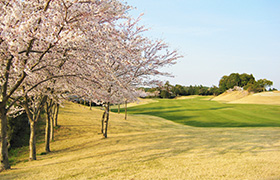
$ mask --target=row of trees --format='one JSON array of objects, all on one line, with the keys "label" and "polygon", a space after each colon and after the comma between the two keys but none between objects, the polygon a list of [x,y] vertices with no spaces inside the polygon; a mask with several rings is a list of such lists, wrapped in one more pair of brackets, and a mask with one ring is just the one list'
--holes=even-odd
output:
[{"label": "row of trees", "polygon": [[46,152],[50,151],[49,142],[51,134],[51,123],[60,102],[65,98],[74,95],[105,106],[102,130],[103,136],[107,137],[110,107],[111,103],[117,104],[135,100],[137,96],[135,89],[137,85],[147,85],[157,82],[150,77],[156,75],[168,75],[157,70],[161,67],[174,64],[181,56],[175,51],[169,51],[167,45],[161,40],[153,41],[143,36],[143,32],[147,30],[142,26],[138,26],[139,19],[132,19],[128,13],[131,7],[117,0],[105,0],[101,1],[91,0],[34,0],[24,1],[11,0],[0,2],[0,84],[1,152],[1,170],[10,168],[8,157],[7,126],[7,116],[15,117],[25,112],[28,118],[30,126],[30,160],[36,160],[36,125],[44,107],[47,115],[46,122]]},{"label": "row of trees", "polygon": [[[237,86],[254,93],[265,91],[267,90],[267,88],[273,85],[273,82],[269,80],[265,79],[261,79],[256,81],[254,76],[251,73],[250,75],[245,73],[241,74],[235,73],[233,73],[228,76],[226,75],[221,78],[219,82],[219,87],[215,86],[209,87],[201,85],[197,86],[198,85],[192,86],[184,86],[177,84],[175,86],[171,85],[168,81],[164,84],[158,86],[154,88],[142,88],[146,93],[147,94],[143,94],[143,97],[147,96],[150,97],[169,98],[173,98],[177,96],[200,95],[214,95],[216,96],[224,92],[229,89],[231,89]],[[277,90],[275,89],[268,89],[271,90]]]},{"label": "row of trees", "polygon": [[167,81],[165,84],[154,88],[141,88],[147,93],[143,94],[143,97],[147,96],[150,97],[169,98],[173,98],[177,96],[199,95],[216,95],[220,94],[220,89],[217,87],[216,86],[210,87],[199,85],[198,87],[197,85],[193,86],[184,86],[177,84],[174,86],[172,85]]},{"label": "row of trees", "polygon": [[228,76],[227,75],[223,76],[219,82],[219,88],[221,92],[225,92],[227,90],[236,87],[234,86],[242,87],[250,92],[254,92],[255,93],[264,91],[269,87],[273,85],[273,82],[269,80],[265,79],[260,79],[256,81],[254,76],[251,73],[250,75],[245,73],[241,74],[237,73],[233,73]]}]

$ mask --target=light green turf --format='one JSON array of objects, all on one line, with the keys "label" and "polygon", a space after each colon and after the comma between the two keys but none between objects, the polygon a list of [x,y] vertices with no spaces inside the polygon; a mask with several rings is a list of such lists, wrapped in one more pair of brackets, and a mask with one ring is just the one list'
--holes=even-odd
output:
[{"label": "light green turf", "polygon": [[229,104],[221,103],[213,101],[206,100],[202,97],[197,97],[190,99],[161,99],[156,102],[151,103],[128,108],[128,112],[131,114],[143,114],[156,116],[160,117],[180,123],[187,125],[198,127],[280,127],[280,106],[274,105],[263,105],[241,104]]}]

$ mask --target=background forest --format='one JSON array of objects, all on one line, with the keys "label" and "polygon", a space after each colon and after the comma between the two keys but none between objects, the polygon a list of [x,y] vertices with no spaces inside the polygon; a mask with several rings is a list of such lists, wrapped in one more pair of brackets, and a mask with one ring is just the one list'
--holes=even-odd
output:
[{"label": "background forest", "polygon": [[168,81],[164,84],[153,88],[140,88],[146,92],[147,92],[146,96],[144,95],[143,97],[148,97],[153,98],[151,97],[168,98],[173,98],[177,96],[200,95],[212,95],[216,96],[223,93],[224,92],[235,87],[239,87],[250,92],[255,93],[261,92],[264,91],[271,91],[278,90],[273,88],[274,89],[268,88],[273,85],[272,81],[266,79],[262,79],[256,80],[254,76],[251,73],[250,75],[245,73],[241,74],[237,73],[233,73],[229,75],[225,75],[220,79],[219,83],[219,87],[215,86],[209,87],[201,85],[195,85],[185,86],[177,84],[175,85],[171,85]]}]

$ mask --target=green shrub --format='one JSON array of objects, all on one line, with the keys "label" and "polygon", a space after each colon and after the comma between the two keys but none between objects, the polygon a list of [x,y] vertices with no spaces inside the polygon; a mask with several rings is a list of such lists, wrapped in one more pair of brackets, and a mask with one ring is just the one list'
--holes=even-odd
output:
[{"label": "green shrub", "polygon": [[8,120],[8,139],[10,144],[10,148],[15,148],[24,146],[28,145],[29,139],[30,130],[29,125],[28,119],[26,114],[24,113],[15,118],[9,117]]}]

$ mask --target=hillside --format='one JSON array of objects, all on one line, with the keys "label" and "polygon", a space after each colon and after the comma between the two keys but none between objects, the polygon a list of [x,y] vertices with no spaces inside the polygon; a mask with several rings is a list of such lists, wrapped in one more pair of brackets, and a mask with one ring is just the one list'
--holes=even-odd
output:
[{"label": "hillside", "polygon": [[280,91],[275,91],[273,92],[265,92],[253,94],[244,97],[236,100],[231,101],[230,103],[247,104],[265,104],[280,105]]},{"label": "hillside", "polygon": [[265,104],[280,105],[280,91],[267,92],[263,92],[254,94],[251,93],[251,95],[248,91],[242,90],[238,90],[236,91],[227,91],[220,95],[216,97],[212,98],[212,100],[217,101],[229,103],[244,104]]},{"label": "hillside", "polygon": [[71,103],[66,103],[59,114],[59,124],[61,128],[56,132],[55,141],[51,143],[51,153],[43,156],[44,144],[38,144],[38,161],[27,162],[28,154],[10,170],[0,173],[0,179],[85,179],[132,179],[136,180],[147,179],[249,179],[279,179],[280,169],[280,132],[278,127],[254,128],[199,128],[187,126],[156,117],[144,115],[129,115],[128,121],[123,120],[123,114],[111,113],[108,139],[103,139],[99,133],[100,129],[100,119],[102,111],[98,109],[91,110],[87,107]]},{"label": "hillside", "polygon": [[225,102],[229,102],[237,100],[245,97],[249,95],[250,93],[247,91],[227,91],[222,94],[218,96],[213,98],[212,100],[217,101]]}]

